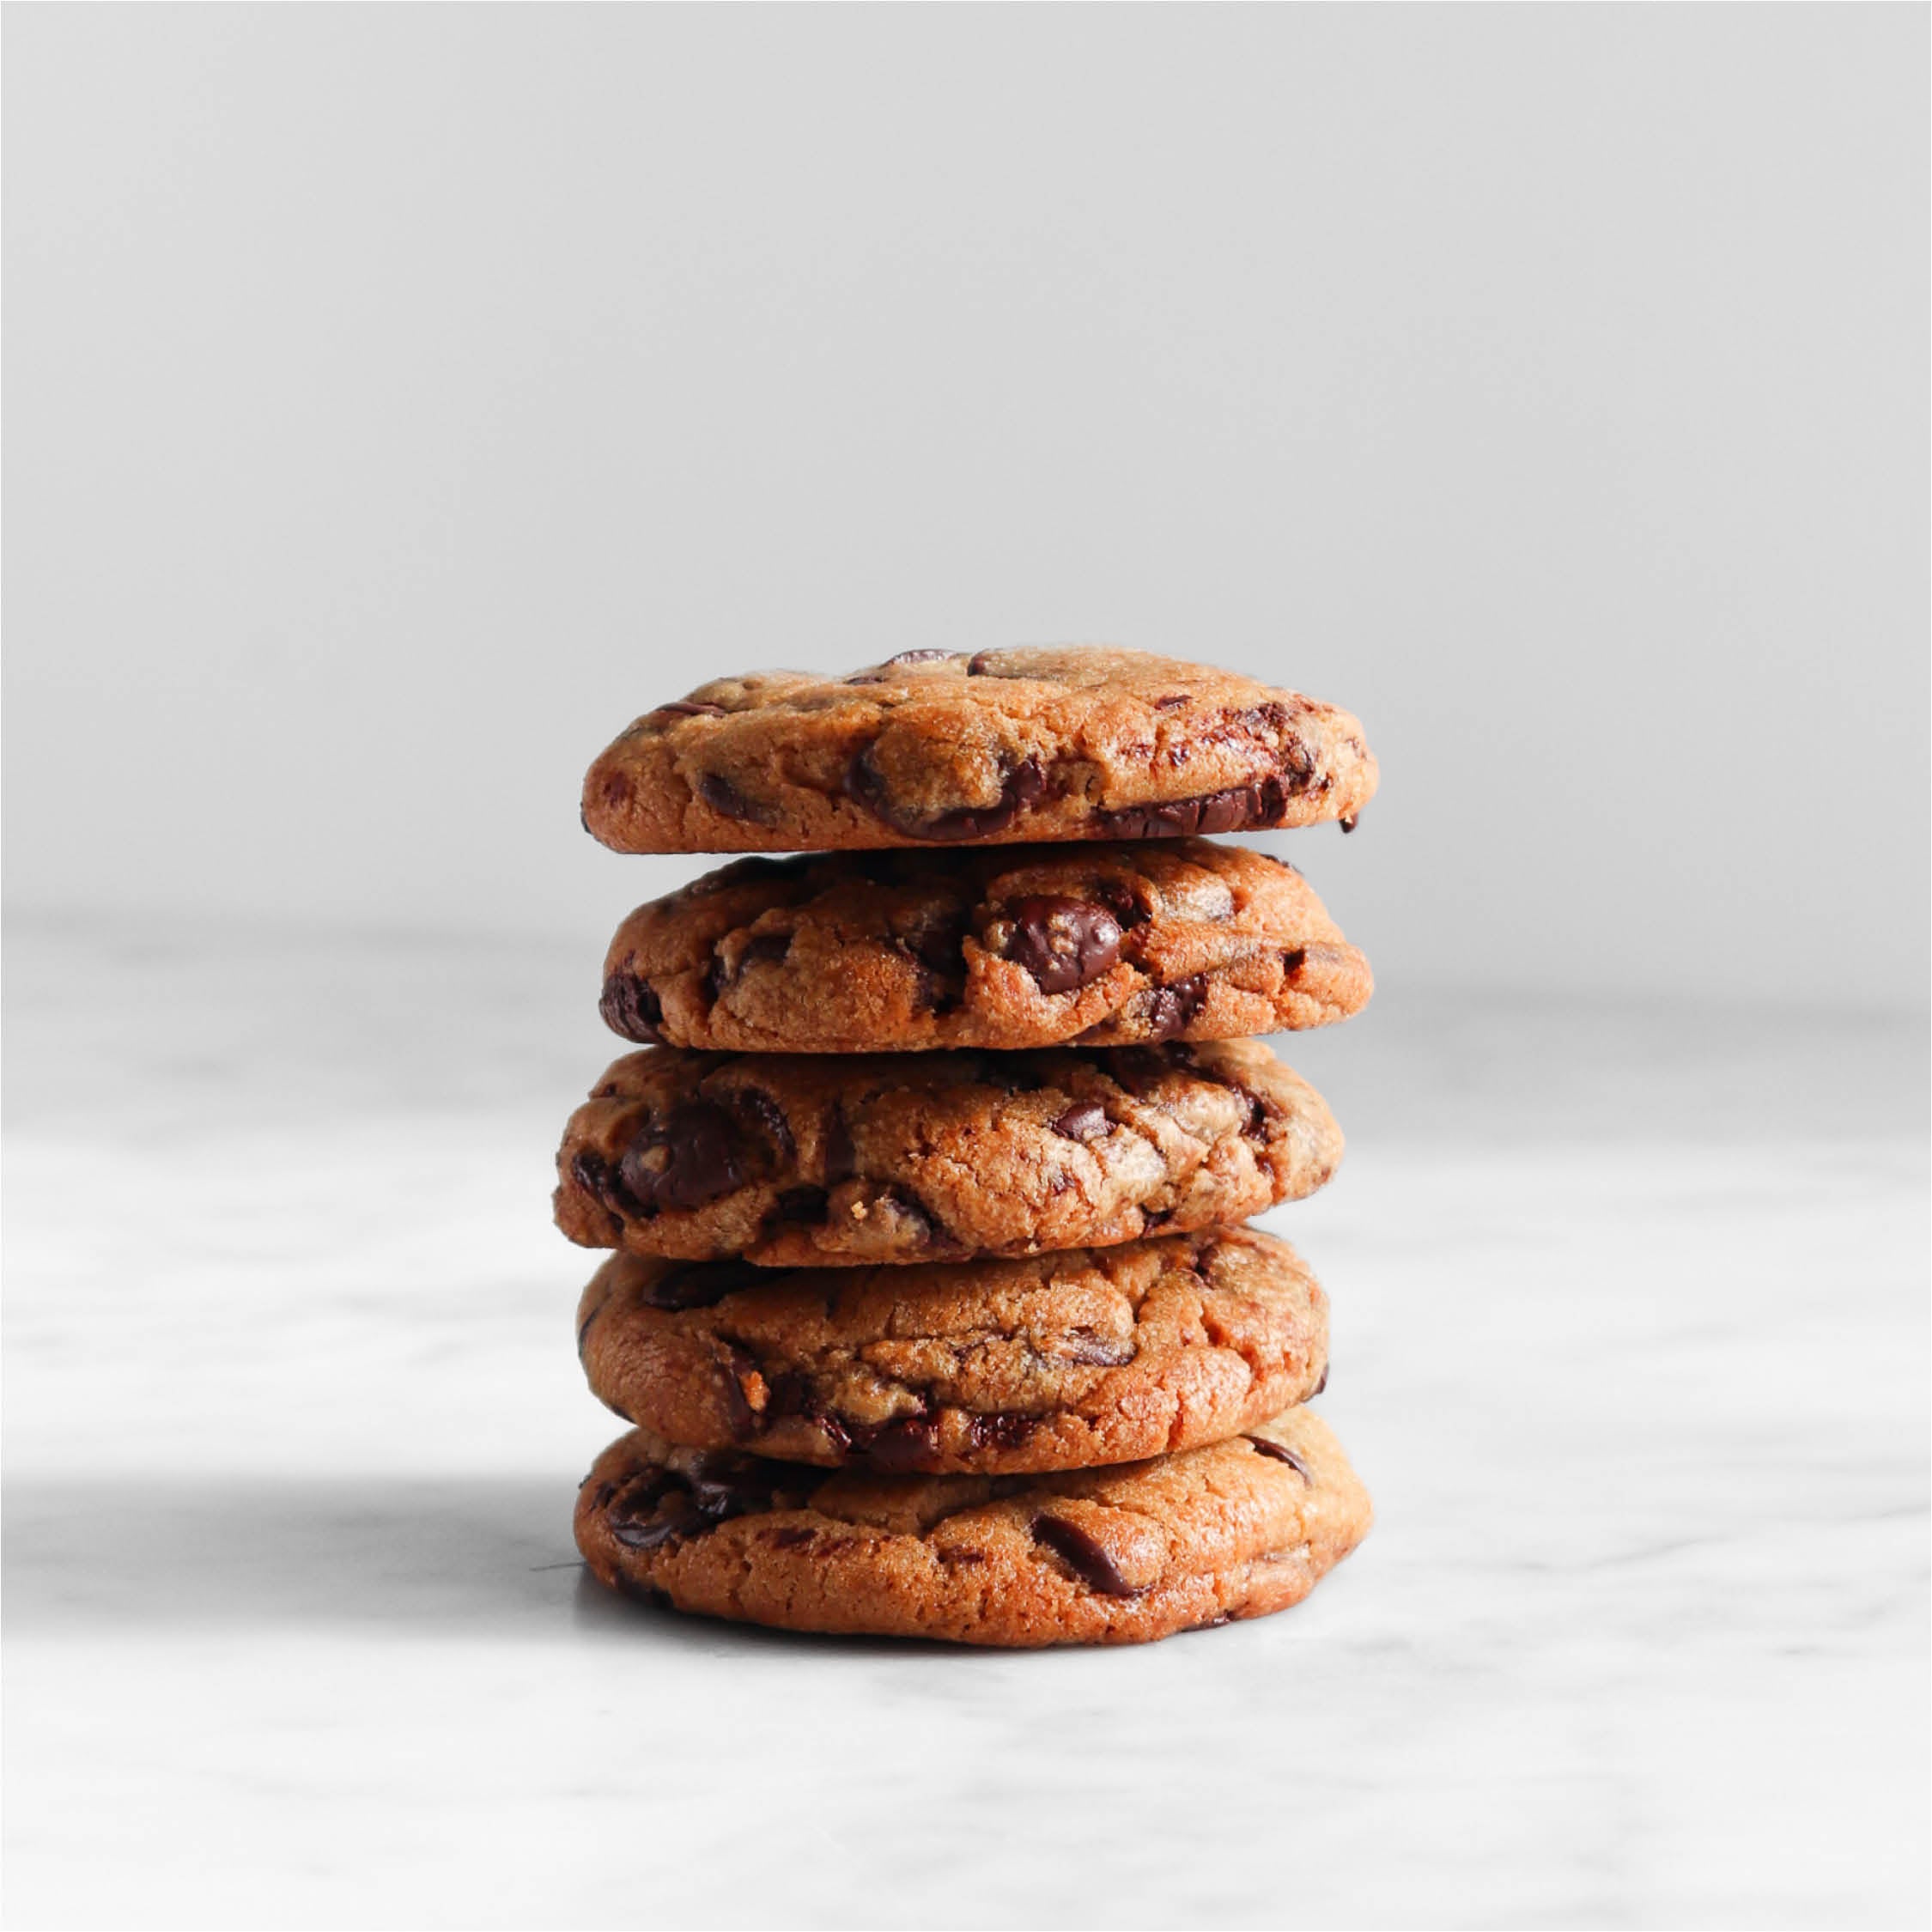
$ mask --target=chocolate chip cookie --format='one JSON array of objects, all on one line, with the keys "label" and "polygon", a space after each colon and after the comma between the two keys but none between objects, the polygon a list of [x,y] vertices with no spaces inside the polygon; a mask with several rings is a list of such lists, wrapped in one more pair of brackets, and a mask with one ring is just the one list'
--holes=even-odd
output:
[{"label": "chocolate chip cookie", "polygon": [[691,1261],[742,1256],[767,1266],[854,1265],[1029,1254],[1233,1222],[1324,1185],[1341,1157],[1342,1135],[1321,1097],[1257,1042],[1140,1048],[855,1056],[717,1054],[646,1049],[616,1061],[568,1122],[558,1156],[557,1224],[579,1243]]},{"label": "chocolate chip cookie", "polygon": [[602,1582],[680,1610],[802,1631],[916,1637],[1007,1647],[1141,1641],[1289,1607],[1359,1543],[1371,1524],[1370,1500],[1329,1430],[1307,1409],[1295,1409],[1227,1442],[1117,1467],[1048,1475],[931,1477],[823,1471],[735,1454],[676,1449],[640,1429],[606,1449],[581,1485],[574,1522],[579,1548]]},{"label": "chocolate chip cookie", "polygon": [[639,1042],[759,1052],[844,1054],[949,1048],[1016,1049],[1066,1043],[1102,1046],[1236,1037],[1331,1024],[1359,1011],[1372,993],[1371,972],[1294,868],[1255,850],[1189,838],[1165,843],[740,860],[635,911],[619,929],[607,956],[600,1010],[615,1032]]},{"label": "chocolate chip cookie", "polygon": [[1283,1242],[1243,1227],[1011,1261],[856,1270],[762,1271],[732,1263],[683,1266],[621,1255],[605,1264],[579,1304],[579,1352],[593,1391],[623,1419],[689,1448],[747,1448],[768,1457],[904,1472],[1001,1473],[1112,1464],[1234,1436],[1318,1391],[1327,1373],[1327,1298],[1297,1255]]},{"label": "chocolate chip cookie", "polygon": [[1353,820],[1376,789],[1376,768],[1356,719],[1336,708],[1236,674],[1171,659],[1099,647],[1001,648],[973,653],[916,649],[842,679],[778,671],[718,679],[638,719],[591,767],[582,796],[584,825],[606,846],[629,853],[820,851],[950,843],[1140,839]]}]

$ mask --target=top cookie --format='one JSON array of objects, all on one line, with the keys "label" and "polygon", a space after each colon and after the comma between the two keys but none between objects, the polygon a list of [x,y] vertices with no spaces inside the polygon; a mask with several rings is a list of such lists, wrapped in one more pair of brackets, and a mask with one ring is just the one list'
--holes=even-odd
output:
[{"label": "top cookie", "polygon": [[583,823],[606,846],[627,853],[842,850],[970,841],[980,844],[1160,837],[1352,820],[1376,789],[1376,767],[1357,720],[1346,712],[1236,674],[1164,657],[1098,647],[910,652],[842,679],[775,671],[715,680],[639,718],[592,766],[583,790]]}]

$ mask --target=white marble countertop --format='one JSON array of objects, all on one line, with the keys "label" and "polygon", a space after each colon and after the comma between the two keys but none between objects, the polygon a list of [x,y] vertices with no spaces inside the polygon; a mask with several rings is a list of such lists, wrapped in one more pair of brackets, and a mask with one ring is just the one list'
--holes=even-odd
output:
[{"label": "white marble countertop", "polygon": [[1925,1034],[1914,1024],[1379,999],[1358,1023],[1291,1047],[1350,1131],[1350,1157],[1326,1194],[1273,1218],[1309,1253],[1334,1297],[1336,1374],[1322,1404],[1377,1497],[1379,1524],[1366,1546],[1294,1613],[1138,1649],[1008,1656],[776,1637],[647,1613],[609,1600],[575,1566],[568,1524],[575,1479],[616,1427],[577,1380],[569,1317],[587,1263],[548,1228],[549,1158],[564,1113],[607,1056],[583,950],[15,927],[9,932],[6,1522],[7,1899],[13,1926],[1903,1926],[1927,1915]]}]

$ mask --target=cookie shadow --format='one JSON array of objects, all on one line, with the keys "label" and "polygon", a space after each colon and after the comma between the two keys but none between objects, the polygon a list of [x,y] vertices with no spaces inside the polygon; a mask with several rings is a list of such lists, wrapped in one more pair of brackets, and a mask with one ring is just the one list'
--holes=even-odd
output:
[{"label": "cookie shadow", "polygon": [[449,1634],[554,1630],[568,1612],[580,1564],[571,1540],[569,1485],[520,1478],[141,1478],[16,1480],[6,1485],[4,1549],[9,1631],[82,1634],[90,1629],[203,1630],[269,1625]]},{"label": "cookie shadow", "polygon": [[5,1485],[3,1548],[8,1635],[76,1637],[132,1631],[187,1635],[276,1628],[393,1636],[558,1638],[727,1656],[805,1646],[823,1656],[969,1659],[993,1655],[950,1644],[860,1637],[807,1636],[681,1615],[609,1590],[590,1575],[573,1545],[570,1483],[518,1477],[386,1478],[16,1479]]}]

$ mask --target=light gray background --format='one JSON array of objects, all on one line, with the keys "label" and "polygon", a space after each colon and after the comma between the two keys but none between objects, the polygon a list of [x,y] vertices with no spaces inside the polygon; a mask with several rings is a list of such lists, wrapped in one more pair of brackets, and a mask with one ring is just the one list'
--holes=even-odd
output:
[{"label": "light gray background", "polygon": [[7,859],[12,905],[570,936],[594,952],[623,909],[691,868],[603,856],[575,827],[580,769],[629,716],[712,672],[778,663],[847,668],[909,647],[1103,638],[1235,665],[1356,708],[1384,763],[1384,793],[1351,846],[1313,834],[1293,848],[1388,987],[1484,985],[1917,1005],[1926,986],[1927,17],[1924,9],[176,9],[13,8],[6,17]]}]

